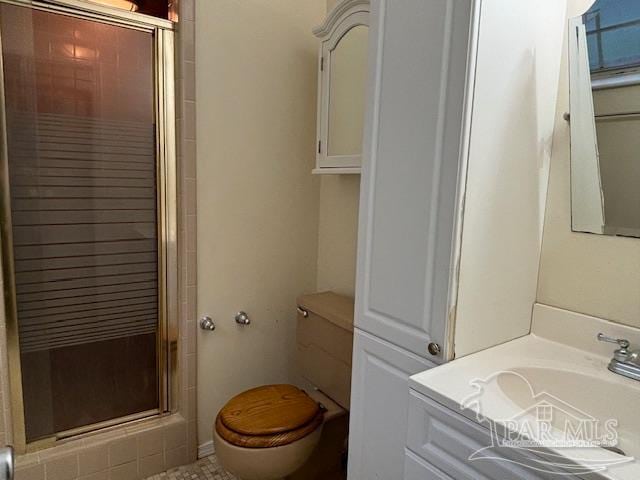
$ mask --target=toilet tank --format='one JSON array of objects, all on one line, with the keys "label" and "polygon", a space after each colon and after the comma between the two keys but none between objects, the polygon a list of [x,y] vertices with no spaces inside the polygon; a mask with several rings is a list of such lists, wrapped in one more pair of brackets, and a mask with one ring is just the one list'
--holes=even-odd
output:
[{"label": "toilet tank", "polygon": [[297,358],[300,374],[310,383],[346,410],[349,410],[351,380],[353,340],[354,302],[352,298],[331,292],[323,292],[300,296],[298,300],[297,339]]}]

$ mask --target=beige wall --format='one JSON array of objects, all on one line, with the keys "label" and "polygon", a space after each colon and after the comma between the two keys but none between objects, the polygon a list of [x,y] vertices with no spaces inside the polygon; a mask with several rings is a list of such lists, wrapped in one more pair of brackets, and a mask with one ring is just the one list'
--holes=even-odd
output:
[{"label": "beige wall", "polygon": [[[360,175],[326,175],[321,177],[320,182],[319,228],[317,274],[317,291],[331,290],[341,294],[353,297],[355,293],[355,281],[358,215],[360,187]],[[327,11],[328,13],[339,0],[327,0]]]},{"label": "beige wall", "polygon": [[[568,59],[564,54],[558,106],[556,114],[556,128],[551,166],[549,190],[537,298],[538,302],[600,317],[640,328],[640,239],[602,236],[593,234],[575,233],[571,232],[570,177],[570,146],[569,126],[561,117],[569,108]],[[591,1],[573,1],[574,13],[579,13],[580,5]]]},{"label": "beige wall", "polygon": [[[198,315],[210,314],[218,324],[215,332],[200,332],[198,340],[198,427],[200,444],[210,440],[212,423],[219,408],[235,393],[260,384],[288,381],[295,344],[296,296],[316,289],[319,180],[310,174],[315,162],[315,142],[317,41],[310,31],[324,18],[326,5],[320,0],[218,0],[198,3],[197,28],[197,79],[198,293]],[[253,323],[246,327],[237,326],[232,318],[237,310],[247,310]]]},{"label": "beige wall", "polygon": [[317,287],[319,291],[331,290],[344,295],[354,296],[355,285],[356,252],[358,221],[358,213],[360,182],[360,175],[326,175],[321,178],[317,275]]}]

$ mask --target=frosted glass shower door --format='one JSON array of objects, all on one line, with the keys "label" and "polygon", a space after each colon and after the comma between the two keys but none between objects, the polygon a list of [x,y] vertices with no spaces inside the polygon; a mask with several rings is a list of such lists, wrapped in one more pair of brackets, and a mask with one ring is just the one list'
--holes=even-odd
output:
[{"label": "frosted glass shower door", "polygon": [[3,258],[3,262],[12,262],[24,410],[25,437],[27,442],[126,417],[157,413],[160,407],[159,354],[159,244],[154,33],[54,12],[0,3],[0,34],[3,63],[7,170],[2,188],[7,190],[5,212],[8,225],[3,241],[11,242],[12,258]]}]

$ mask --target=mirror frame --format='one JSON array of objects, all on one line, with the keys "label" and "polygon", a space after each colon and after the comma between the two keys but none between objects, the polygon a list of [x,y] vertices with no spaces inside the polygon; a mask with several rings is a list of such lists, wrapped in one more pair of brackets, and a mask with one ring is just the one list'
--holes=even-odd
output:
[{"label": "mirror frame", "polygon": [[[604,209],[603,196],[597,149],[593,101],[590,85],[588,99],[579,94],[584,90],[580,84],[581,78],[588,66],[582,62],[586,45],[582,15],[569,19],[568,47],[569,77],[569,94],[570,110],[573,114],[570,118],[570,178],[571,200],[571,228],[573,232],[603,234],[604,222]],[[600,193],[598,199],[591,195],[584,196],[584,191],[596,191]],[[589,112],[588,117],[581,116],[578,112],[585,109]],[[588,138],[593,137],[591,142],[587,141],[577,142],[576,138]],[[585,160],[591,160],[592,164],[579,167],[579,163],[585,164]],[[599,184],[587,187],[588,182],[593,183],[595,178]],[[587,167],[589,175],[583,174]],[[579,211],[577,204],[583,207]],[[598,221],[593,220],[597,217]]]}]

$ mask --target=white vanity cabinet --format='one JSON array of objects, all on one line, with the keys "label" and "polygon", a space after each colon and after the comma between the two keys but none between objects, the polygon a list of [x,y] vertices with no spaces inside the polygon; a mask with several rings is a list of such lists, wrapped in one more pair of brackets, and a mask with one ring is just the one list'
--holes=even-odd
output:
[{"label": "white vanity cabinet", "polygon": [[[490,446],[492,441],[489,429],[466,418],[460,413],[449,409],[411,389],[408,400],[409,408],[407,449],[405,455],[406,468],[404,480],[420,480],[441,479],[464,480],[551,480],[560,478],[570,480],[577,480],[581,478],[544,464],[545,471],[537,470],[525,465],[532,465],[533,453],[525,455],[514,449],[500,449],[500,454],[490,452],[503,458],[498,458],[469,461],[469,457],[480,449]],[[581,477],[585,480],[595,478],[589,475]]]},{"label": "white vanity cabinet", "polygon": [[408,450],[405,455],[405,463],[404,467],[405,471],[404,476],[404,480],[453,480],[453,478],[438,470]]}]

